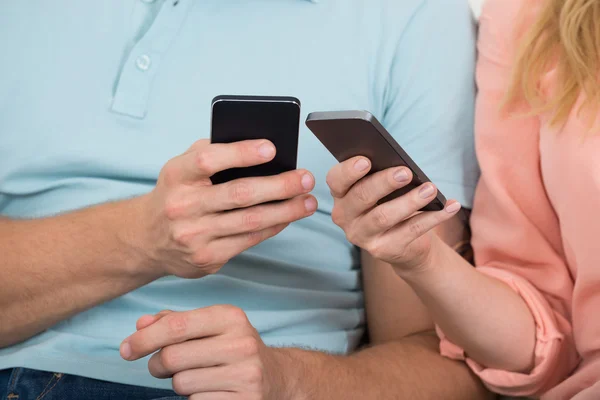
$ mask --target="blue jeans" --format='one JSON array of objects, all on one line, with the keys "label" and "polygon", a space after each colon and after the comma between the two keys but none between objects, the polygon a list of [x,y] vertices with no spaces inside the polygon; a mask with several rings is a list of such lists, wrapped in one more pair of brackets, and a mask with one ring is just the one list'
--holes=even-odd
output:
[{"label": "blue jeans", "polygon": [[0,400],[68,400],[72,399],[109,400],[183,400],[186,398],[181,397],[172,391],[119,384],[71,375],[54,373],[21,368],[0,371]]}]

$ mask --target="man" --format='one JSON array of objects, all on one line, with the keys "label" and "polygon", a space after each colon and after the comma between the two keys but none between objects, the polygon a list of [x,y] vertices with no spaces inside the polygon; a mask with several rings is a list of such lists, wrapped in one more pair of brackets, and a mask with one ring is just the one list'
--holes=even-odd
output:
[{"label": "man", "polygon": [[[274,177],[243,180],[212,186],[209,177],[217,171],[267,162],[276,151],[268,141],[255,141],[224,145],[208,145],[210,99],[219,94],[294,95],[302,100],[303,110],[370,109],[447,195],[468,206],[477,174],[472,143],[474,36],[466,1],[252,0],[113,0],[98,2],[4,2],[0,7],[0,94],[0,282],[0,371],[8,399],[42,398],[153,399],[179,395],[197,399],[305,399],[480,398],[487,394],[462,364],[440,358],[430,317],[415,296],[387,265],[352,247],[330,219],[333,202],[324,178],[335,161],[303,126],[299,148],[299,170]],[[455,221],[438,233],[453,244],[462,237],[462,227]],[[368,321],[370,347],[357,349]]]}]

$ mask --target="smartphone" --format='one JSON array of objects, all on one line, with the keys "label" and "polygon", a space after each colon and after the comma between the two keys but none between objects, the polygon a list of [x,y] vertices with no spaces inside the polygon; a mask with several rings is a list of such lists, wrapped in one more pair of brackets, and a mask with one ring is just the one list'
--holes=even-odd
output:
[{"label": "smartphone", "polygon": [[[319,140],[332,154],[340,163],[356,156],[364,156],[370,159],[372,166],[370,174],[393,167],[404,166],[410,169],[413,174],[413,179],[410,184],[397,190],[380,200],[379,204],[392,200],[425,183],[430,181],[424,173],[372,114],[366,111],[337,111],[333,112],[314,112],[309,114],[306,121],[307,126]],[[446,199],[438,189],[437,196],[421,211],[438,211],[444,208]]]},{"label": "smartphone", "polygon": [[268,139],[273,143],[277,151],[274,159],[267,163],[245,168],[234,168],[219,172],[210,178],[214,185],[245,177],[269,176],[296,169],[297,163],[298,141],[301,105],[299,99],[292,97],[254,96],[238,96],[222,95],[214,98],[211,107],[211,143],[230,143],[240,141],[258,139]]}]

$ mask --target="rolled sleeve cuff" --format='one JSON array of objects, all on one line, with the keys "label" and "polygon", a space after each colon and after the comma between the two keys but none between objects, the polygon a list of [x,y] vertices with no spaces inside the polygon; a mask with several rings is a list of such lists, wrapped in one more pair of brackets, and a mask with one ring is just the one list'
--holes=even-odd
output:
[{"label": "rolled sleeve cuff", "polygon": [[536,325],[536,342],[534,352],[534,368],[528,373],[520,373],[484,367],[466,356],[463,349],[450,342],[437,326],[436,330],[440,340],[440,351],[443,356],[458,360],[465,360],[467,364],[489,389],[497,393],[510,396],[538,396],[549,390],[567,376],[576,366],[578,362],[578,357],[572,342],[571,329],[568,323],[560,324],[553,310],[543,296],[527,281],[506,271],[487,267],[479,267],[479,271],[504,282],[522,297],[531,311]]}]

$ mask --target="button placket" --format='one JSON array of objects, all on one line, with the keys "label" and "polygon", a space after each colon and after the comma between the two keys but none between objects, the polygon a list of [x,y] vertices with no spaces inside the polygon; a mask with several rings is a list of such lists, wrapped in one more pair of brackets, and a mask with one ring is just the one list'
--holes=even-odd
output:
[{"label": "button placket", "polygon": [[[167,0],[162,6],[152,25],[145,34],[131,50],[120,74],[113,99],[111,109],[114,112],[141,119],[146,116],[153,79],[160,68],[160,63],[182,26],[192,1],[188,0],[179,0],[176,7],[172,2]],[[142,1],[150,4],[151,0],[142,0]]]}]

